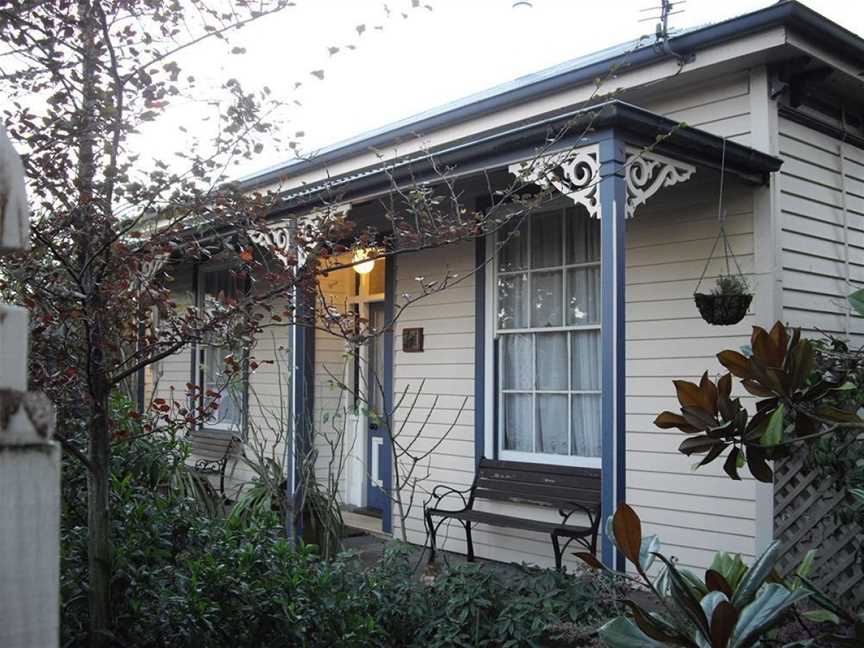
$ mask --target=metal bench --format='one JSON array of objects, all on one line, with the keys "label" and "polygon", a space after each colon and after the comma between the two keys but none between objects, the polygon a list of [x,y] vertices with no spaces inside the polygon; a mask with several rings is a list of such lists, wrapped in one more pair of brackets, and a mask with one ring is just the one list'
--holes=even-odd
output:
[{"label": "metal bench", "polygon": [[218,476],[219,494],[224,498],[226,497],[225,484],[226,473],[229,462],[233,461],[237,463],[243,455],[243,440],[236,434],[229,435],[220,430],[200,429],[190,433],[187,438],[190,444],[190,467],[200,474],[210,476]]},{"label": "metal bench", "polygon": [[[437,530],[446,519],[457,519],[465,529],[468,561],[474,560],[471,526],[477,523],[550,534],[553,546],[556,568],[561,569],[563,553],[574,540],[596,555],[601,500],[600,471],[595,469],[544,465],[520,462],[490,460],[483,458],[479,463],[472,486],[462,491],[443,485],[436,486],[424,507],[425,520],[430,542],[430,563],[435,560]],[[475,510],[474,505],[479,500],[525,504],[557,509],[562,518],[561,522],[546,522],[515,516]],[[439,509],[442,499],[452,495],[461,498],[462,509]],[[571,517],[579,512],[587,515],[588,525],[567,524]],[[567,539],[561,546],[561,538]]]}]

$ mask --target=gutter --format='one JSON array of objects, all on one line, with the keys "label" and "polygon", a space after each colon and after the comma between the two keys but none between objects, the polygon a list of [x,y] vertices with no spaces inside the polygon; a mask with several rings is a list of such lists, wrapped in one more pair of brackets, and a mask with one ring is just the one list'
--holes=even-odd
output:
[{"label": "gutter", "polygon": [[[443,146],[421,156],[408,157],[388,164],[368,167],[299,189],[286,195],[281,208],[274,209],[273,216],[282,215],[312,205],[324,193],[342,190],[338,200],[342,202],[359,202],[392,190],[393,183],[407,180],[414,183],[433,182],[439,177],[434,168],[456,167],[450,178],[468,175],[504,166],[512,162],[533,157],[546,141],[550,133],[566,127],[571,135],[565,135],[549,153],[565,150],[593,137],[603,129],[618,128],[632,144],[655,145],[657,152],[705,166],[720,167],[724,140],[720,137],[698,129],[680,126],[679,122],[619,100],[613,100],[593,106],[508,129],[488,132],[460,142]],[[778,171],[783,160],[726,139],[726,169],[752,183],[763,183],[769,174]],[[669,133],[668,137],[656,145],[656,136]]]},{"label": "gutter", "polygon": [[[630,70],[671,58],[663,47],[647,45],[639,49],[541,80],[381,133],[324,153],[308,160],[288,164],[280,168],[263,173],[238,183],[240,190],[248,191],[273,183],[284,177],[321,169],[371,150],[384,148],[403,138],[416,138],[418,133],[435,131],[449,125],[477,118],[559,92],[563,89],[592,81],[617,65]],[[778,26],[789,26],[803,31],[810,39],[843,56],[864,61],[864,40],[795,0],[784,0],[766,8],[669,38],[666,42],[677,55],[684,56],[690,55],[703,48],[739,38],[743,35],[766,30]]]}]

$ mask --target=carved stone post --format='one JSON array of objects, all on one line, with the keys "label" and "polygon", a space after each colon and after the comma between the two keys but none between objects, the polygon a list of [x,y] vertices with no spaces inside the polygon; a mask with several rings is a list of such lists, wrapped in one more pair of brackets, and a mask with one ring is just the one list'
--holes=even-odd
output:
[{"label": "carved stone post", "polygon": [[[59,641],[59,550],[60,450],[53,441],[53,414],[51,405],[43,395],[27,393],[27,312],[23,309],[0,304],[0,645],[5,648],[56,647]],[[0,255],[29,247],[28,214],[21,163],[0,125]]]}]

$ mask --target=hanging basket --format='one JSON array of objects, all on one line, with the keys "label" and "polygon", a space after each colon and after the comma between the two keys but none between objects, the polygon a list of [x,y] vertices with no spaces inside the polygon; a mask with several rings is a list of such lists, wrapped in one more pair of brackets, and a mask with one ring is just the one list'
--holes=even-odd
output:
[{"label": "hanging basket", "polygon": [[744,318],[754,296],[746,293],[738,294],[716,294],[694,293],[694,299],[701,316],[707,323],[714,325],[725,326],[737,324]]},{"label": "hanging basket", "polygon": [[[726,142],[724,138],[720,175],[720,193],[718,207],[718,217],[720,228],[694,293],[694,300],[702,318],[711,325],[727,326],[739,323],[745,316],[753,298],[747,281],[735,256],[725,230],[725,213],[723,209],[723,189],[724,183]],[[721,241],[725,259],[726,273],[717,277],[716,286],[710,293],[699,293],[700,288]],[[733,262],[736,272],[733,273],[732,266]]]}]

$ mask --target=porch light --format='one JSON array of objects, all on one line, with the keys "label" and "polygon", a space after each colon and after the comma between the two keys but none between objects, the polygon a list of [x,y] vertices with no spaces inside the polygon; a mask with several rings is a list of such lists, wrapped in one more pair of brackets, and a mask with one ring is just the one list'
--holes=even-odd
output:
[{"label": "porch light", "polygon": [[374,258],[369,259],[369,257],[374,255],[375,251],[371,249],[358,249],[354,252],[353,261],[354,263],[353,268],[358,274],[363,275],[369,274],[374,268],[375,262]]}]

